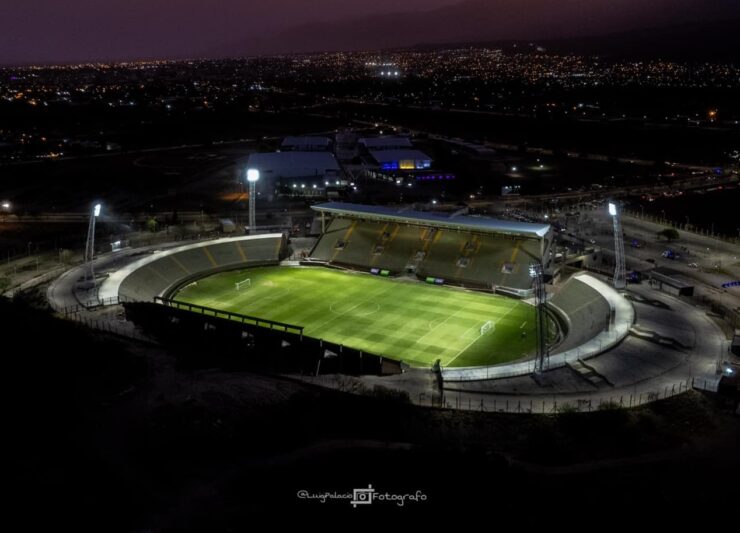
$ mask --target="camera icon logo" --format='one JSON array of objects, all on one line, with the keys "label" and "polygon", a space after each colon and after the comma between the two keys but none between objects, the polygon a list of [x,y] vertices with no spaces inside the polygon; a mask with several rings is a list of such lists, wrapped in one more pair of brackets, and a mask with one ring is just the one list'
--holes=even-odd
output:
[{"label": "camera icon logo", "polygon": [[365,489],[353,489],[353,498],[350,503],[352,504],[353,508],[355,508],[359,505],[365,505],[372,504],[375,491],[371,484]]}]

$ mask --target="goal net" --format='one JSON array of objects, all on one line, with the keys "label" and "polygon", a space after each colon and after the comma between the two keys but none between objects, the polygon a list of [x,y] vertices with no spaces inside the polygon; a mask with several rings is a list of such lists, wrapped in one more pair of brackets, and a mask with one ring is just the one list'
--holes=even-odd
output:
[{"label": "goal net", "polygon": [[480,334],[481,336],[488,332],[493,330],[494,329],[494,325],[492,321],[488,321],[480,327]]},{"label": "goal net", "polygon": [[251,279],[248,279],[235,283],[236,289],[238,291],[244,288],[250,288],[251,286]]}]

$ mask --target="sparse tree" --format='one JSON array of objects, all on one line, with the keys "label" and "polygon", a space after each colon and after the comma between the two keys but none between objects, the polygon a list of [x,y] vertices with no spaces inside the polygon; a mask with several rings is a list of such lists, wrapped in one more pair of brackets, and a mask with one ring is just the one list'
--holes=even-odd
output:
[{"label": "sparse tree", "polygon": [[73,256],[73,252],[71,250],[67,249],[62,249],[59,254],[61,264],[70,264]]},{"label": "sparse tree", "polygon": [[669,242],[679,239],[680,236],[678,231],[673,228],[666,228],[657,233],[658,238],[663,237]]}]

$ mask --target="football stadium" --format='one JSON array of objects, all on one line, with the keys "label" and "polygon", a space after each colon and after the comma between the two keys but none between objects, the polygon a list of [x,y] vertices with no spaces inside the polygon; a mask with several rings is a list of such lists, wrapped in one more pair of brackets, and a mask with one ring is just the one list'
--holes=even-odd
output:
[{"label": "football stadium", "polygon": [[322,235],[308,259],[302,266],[266,267],[225,272],[209,276],[173,292],[173,300],[303,327],[304,335],[414,365],[431,365],[438,361],[442,366],[459,367],[489,365],[525,358],[536,348],[535,306],[498,293],[528,296],[531,284],[529,264],[540,259],[547,242],[549,227],[468,217],[449,218],[420,212],[400,211],[388,208],[331,203],[314,207],[322,220]]},{"label": "football stadium", "polygon": [[143,302],[171,315],[169,322],[190,324],[194,315],[206,322],[197,328],[216,329],[238,322],[246,339],[280,338],[284,345],[302,344],[310,362],[300,367],[342,372],[328,363],[321,365],[326,356],[339,357],[342,370],[352,358],[361,372],[370,367],[381,373],[399,373],[410,367],[439,369],[447,381],[471,381],[532,373],[537,368],[561,366],[607,350],[624,336],[627,330],[613,327],[616,314],[627,328],[632,319],[617,294],[592,276],[578,274],[558,286],[546,300],[536,293],[547,269],[554,234],[550,225],[384,207],[331,202],[312,206],[320,232],[309,253],[295,254],[286,233],[269,233],[206,241],[138,254],[130,263],[112,268],[99,288],[100,301]]}]

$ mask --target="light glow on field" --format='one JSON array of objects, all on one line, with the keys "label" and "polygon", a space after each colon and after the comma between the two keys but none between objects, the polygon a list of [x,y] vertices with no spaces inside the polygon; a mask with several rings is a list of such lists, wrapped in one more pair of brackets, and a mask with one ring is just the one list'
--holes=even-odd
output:
[{"label": "light glow on field", "polygon": [[[443,366],[460,367],[503,363],[523,358],[532,353],[535,347],[534,310],[532,306],[513,299],[486,293],[434,286],[408,280],[396,280],[358,273],[350,273],[318,267],[264,267],[213,275],[183,289],[175,296],[176,300],[305,327],[304,335],[419,366],[429,366],[439,359]],[[235,291],[235,281],[251,278],[251,288]],[[493,326],[481,335],[481,329],[489,320]]]}]

